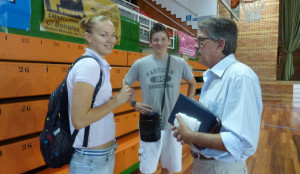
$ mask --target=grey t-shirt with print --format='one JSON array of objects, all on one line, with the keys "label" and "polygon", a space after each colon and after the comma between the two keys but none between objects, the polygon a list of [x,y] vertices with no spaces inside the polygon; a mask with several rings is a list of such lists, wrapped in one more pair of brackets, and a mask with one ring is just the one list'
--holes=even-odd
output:
[{"label": "grey t-shirt with print", "polygon": [[[125,80],[129,85],[133,84],[136,80],[140,82],[142,93],[143,103],[152,106],[152,112],[161,113],[161,105],[163,93],[164,82],[168,55],[162,59],[156,59],[153,55],[149,55],[143,58],[136,60],[127,74],[126,73]],[[182,58],[174,56],[171,56],[169,70],[165,92],[165,102],[163,112],[161,115],[163,116],[162,121],[162,129],[170,129],[171,125],[168,121],[169,116],[178,98],[181,79],[188,81],[194,78],[193,74],[189,66],[186,61]]]}]

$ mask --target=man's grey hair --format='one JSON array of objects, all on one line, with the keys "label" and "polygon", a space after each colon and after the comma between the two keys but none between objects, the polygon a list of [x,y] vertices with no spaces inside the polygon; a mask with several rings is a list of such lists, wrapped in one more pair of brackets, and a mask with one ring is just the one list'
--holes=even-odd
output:
[{"label": "man's grey hair", "polygon": [[237,46],[237,41],[238,31],[236,23],[233,20],[221,17],[212,17],[208,19],[203,21],[200,21],[198,25],[200,31],[205,32],[208,36],[209,37],[216,41],[220,39],[224,39],[225,41],[225,45],[224,50],[221,52],[226,56],[230,54],[235,53]]}]

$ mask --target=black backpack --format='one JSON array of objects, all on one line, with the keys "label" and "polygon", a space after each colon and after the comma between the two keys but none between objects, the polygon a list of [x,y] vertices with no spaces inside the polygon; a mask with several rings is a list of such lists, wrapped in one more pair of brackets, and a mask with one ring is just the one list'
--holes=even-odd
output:
[{"label": "black backpack", "polygon": [[[70,129],[68,113],[68,97],[67,84],[66,82],[67,76],[62,82],[55,90],[51,95],[49,99],[48,111],[46,117],[43,130],[42,131],[39,138],[40,142],[40,149],[45,162],[48,167],[57,168],[69,163],[72,157],[74,150],[72,146],[75,140],[78,130],[75,129],[71,135]],[[102,72],[100,69],[100,79],[95,88],[92,101],[92,108],[96,96],[100,88],[102,80]],[[87,147],[88,138],[90,125],[85,128],[84,140],[83,147]],[[80,56],[71,66],[69,72],[75,63],[84,58],[92,58],[94,57],[88,56]],[[100,66],[100,61],[94,58],[98,62]]]}]

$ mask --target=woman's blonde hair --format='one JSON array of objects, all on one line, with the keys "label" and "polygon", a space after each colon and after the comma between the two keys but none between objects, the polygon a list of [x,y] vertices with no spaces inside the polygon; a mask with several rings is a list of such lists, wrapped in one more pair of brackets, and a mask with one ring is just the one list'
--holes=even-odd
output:
[{"label": "woman's blonde hair", "polygon": [[84,18],[81,20],[79,26],[80,24],[80,28],[81,28],[86,32],[91,33],[92,30],[98,22],[102,22],[107,20],[111,21],[110,20],[108,17],[101,15],[96,15],[98,16],[93,16],[89,18]]}]

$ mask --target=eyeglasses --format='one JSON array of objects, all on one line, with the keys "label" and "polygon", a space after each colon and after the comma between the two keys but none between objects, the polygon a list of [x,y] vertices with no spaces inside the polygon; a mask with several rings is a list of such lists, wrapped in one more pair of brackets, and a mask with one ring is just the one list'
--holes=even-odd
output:
[{"label": "eyeglasses", "polygon": [[203,46],[203,41],[207,40],[211,40],[216,41],[214,39],[210,38],[206,38],[198,37],[196,40],[196,41],[198,45],[199,46]]}]

